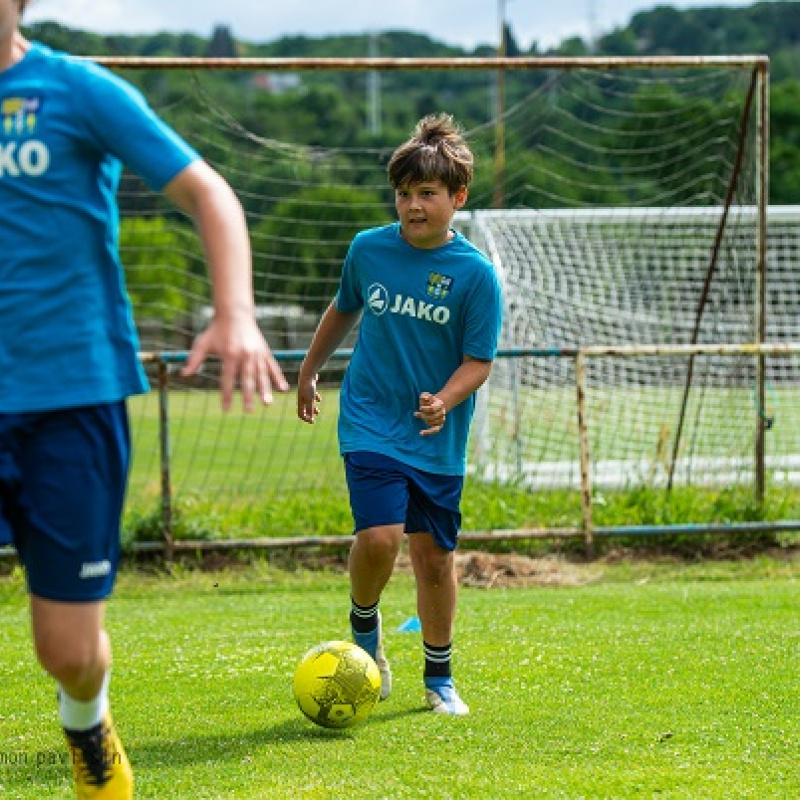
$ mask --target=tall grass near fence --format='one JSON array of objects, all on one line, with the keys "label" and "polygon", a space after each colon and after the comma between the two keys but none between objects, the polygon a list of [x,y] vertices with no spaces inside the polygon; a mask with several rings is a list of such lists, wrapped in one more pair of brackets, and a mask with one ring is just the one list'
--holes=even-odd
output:
[{"label": "tall grass near fence", "polygon": [[[347,536],[353,528],[336,438],[337,391],[323,391],[322,413],[312,427],[296,419],[294,394],[276,395],[274,405],[246,416],[238,408],[223,414],[216,391],[170,392],[169,456],[174,534],[177,539],[219,540],[264,537]],[[640,486],[597,490],[592,500],[597,526],[674,525],[686,523],[729,523],[795,519],[800,517],[800,491],[779,476],[771,477],[764,504],[756,503],[751,487],[739,485],[675,487],[671,493]],[[581,497],[578,488],[535,489],[515,481],[500,483],[469,475],[463,498],[463,531],[578,528],[581,523]],[[133,426],[134,458],[125,518],[125,541],[160,540],[163,534],[158,395],[154,392],[129,401]],[[546,441],[547,418],[542,418],[541,441]],[[783,413],[780,426],[791,426],[795,423]],[[624,405],[624,390],[617,401]]]}]

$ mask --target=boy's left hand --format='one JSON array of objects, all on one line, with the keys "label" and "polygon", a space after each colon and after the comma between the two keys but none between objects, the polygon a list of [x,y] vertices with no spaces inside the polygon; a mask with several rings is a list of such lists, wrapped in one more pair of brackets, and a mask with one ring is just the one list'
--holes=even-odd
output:
[{"label": "boy's left hand", "polygon": [[415,417],[422,420],[428,427],[420,431],[420,435],[424,436],[436,434],[443,428],[446,420],[446,410],[444,402],[437,396],[423,391],[420,395],[420,402],[418,411],[414,412]]}]

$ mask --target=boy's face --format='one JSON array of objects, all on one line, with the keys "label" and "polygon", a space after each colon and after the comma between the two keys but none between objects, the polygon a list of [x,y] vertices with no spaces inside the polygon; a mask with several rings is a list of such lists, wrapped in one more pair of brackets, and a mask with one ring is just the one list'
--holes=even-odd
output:
[{"label": "boy's face", "polygon": [[395,190],[395,202],[403,237],[412,246],[424,249],[431,249],[440,246],[452,238],[450,227],[455,211],[463,207],[467,198],[467,190],[465,186],[452,196],[443,182],[439,180],[419,183],[404,184]]}]

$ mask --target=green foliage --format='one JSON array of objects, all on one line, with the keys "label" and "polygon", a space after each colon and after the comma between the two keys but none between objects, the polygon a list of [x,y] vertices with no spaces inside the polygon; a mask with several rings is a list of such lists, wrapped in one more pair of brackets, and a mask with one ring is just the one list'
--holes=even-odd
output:
[{"label": "green foliage", "polygon": [[[199,492],[182,493],[173,502],[170,512],[173,541],[221,541],[259,537],[281,538],[288,537],[314,537],[340,535],[346,538],[352,531],[352,519],[347,498],[340,492],[322,488],[308,494],[293,493],[261,503],[248,500],[222,507],[217,497]],[[159,502],[154,501],[129,504],[124,517],[122,535],[123,549],[131,551],[134,542],[162,542],[164,538],[164,524],[163,511]]]},{"label": "green foliage", "polygon": [[[257,131],[261,125],[270,137],[303,144],[337,148],[352,146],[363,141],[364,112],[362,103],[351,104],[342,102],[343,96],[335,87],[327,85],[311,85],[300,91],[288,93],[277,102],[279,108],[273,110],[285,115],[283,120],[269,119],[258,122],[254,120]],[[280,125],[283,134],[278,137],[276,125]]]},{"label": "green foliage", "polygon": [[644,55],[667,54],[682,55],[775,54],[785,49],[794,49],[800,39],[800,22],[795,4],[790,2],[757,2],[748,7],[735,9],[720,6],[680,11],[665,5],[633,15],[629,26],[639,43],[639,53]]},{"label": "green foliage", "polygon": [[207,53],[208,57],[215,58],[233,58],[237,56],[237,49],[236,44],[230,29],[226,26],[219,25],[214,28],[209,45]]},{"label": "green foliage", "polygon": [[[631,171],[640,174],[638,196],[629,197],[628,202],[635,203],[639,197],[658,197],[663,204],[675,206],[687,205],[693,202],[706,202],[720,193],[716,175],[708,175],[708,163],[715,157],[715,130],[725,130],[732,110],[717,101],[700,97],[688,99],[680,96],[670,85],[661,85],[639,92],[635,99],[632,115],[624,119],[619,130],[633,155],[621,159]],[[609,136],[606,145],[611,148],[616,134]],[[664,162],[672,165],[667,172],[663,168]]]},{"label": "green foliage", "polygon": [[161,217],[134,217],[121,219],[120,244],[129,295],[140,318],[172,321],[180,318],[193,310],[194,306],[207,300],[209,295],[206,278],[197,273],[205,269],[201,248],[194,231]]},{"label": "green foliage", "polygon": [[800,197],[800,81],[795,79],[776,86],[772,91],[770,111],[772,128],[783,132],[782,136],[772,138],[770,150],[770,170],[771,196],[779,203],[796,203]]},{"label": "green foliage", "polygon": [[[170,517],[172,528],[171,532],[173,540],[209,541],[221,539],[227,523],[220,511],[207,503],[198,503],[197,498],[191,496],[182,498],[172,506]],[[124,550],[130,550],[133,542],[163,542],[165,529],[163,511],[160,505],[151,508],[133,507],[126,510],[122,533],[122,545]]]},{"label": "green foliage", "polygon": [[[720,531],[709,537],[690,529],[695,526],[777,521],[800,518],[800,493],[791,487],[771,486],[764,504],[757,503],[749,487],[718,489],[677,486],[672,492],[639,487],[621,491],[596,493],[593,502],[593,522],[598,528],[613,531],[603,536],[600,552],[616,545],[643,551],[656,547],[664,551],[702,553],[728,546],[745,547],[751,552],[781,544],[782,536],[778,531],[740,533]],[[173,536],[175,540],[225,540],[230,538],[348,536],[352,530],[352,518],[344,489],[322,488],[308,494],[288,493],[262,499],[242,497],[240,503],[222,504],[217,497],[197,492],[179,495],[173,506]],[[580,492],[565,490],[531,492],[521,487],[503,486],[468,479],[464,490],[462,510],[465,546],[501,552],[553,553],[565,548],[571,552],[583,552],[584,540],[579,534],[566,546],[557,536],[502,540],[502,531],[581,529],[583,517]],[[125,518],[123,540],[127,550],[133,541],[159,541],[162,537],[161,509],[155,503],[139,501],[129,505]],[[658,536],[626,534],[626,527],[664,527]],[[498,541],[470,543],[468,534],[495,532]],[[689,526],[689,530],[671,533],[668,526]]]},{"label": "green foliage", "polygon": [[642,487],[622,491],[598,493],[595,498],[594,522],[601,527],[654,526],[713,523],[718,524],[775,521],[797,517],[800,494],[793,486],[771,485],[767,490],[764,504],[756,501],[752,487],[740,486],[720,488],[698,487],[673,487],[672,491]]},{"label": "green foliage", "polygon": [[635,34],[629,29],[618,29],[600,38],[600,48],[604,54],[612,56],[630,56],[637,55],[638,46]]},{"label": "green foliage", "polygon": [[[448,110],[469,130],[486,124],[491,114],[492,82],[471,72],[399,70],[381,73],[382,131],[376,138],[367,131],[367,74],[350,71],[327,73],[320,71],[303,73],[301,88],[278,95],[255,91],[242,73],[220,73],[209,79],[226,112],[251,132],[280,141],[339,148],[358,146],[395,147],[422,114]],[[797,104],[789,105],[794,89],[782,90],[783,83],[798,81],[800,17],[793,2],[759,2],[743,8],[714,7],[680,10],[665,5],[633,15],[629,24],[602,35],[594,47],[580,38],[567,39],[549,52],[562,56],[607,55],[691,55],[768,54],[772,60],[773,118],[771,122],[771,203],[795,203],[800,183],[800,145],[796,144]],[[323,37],[290,36],[264,43],[232,40],[236,32],[209,31],[209,38],[165,33],[148,36],[102,36],[44,22],[26,27],[26,33],[58,50],[90,55],[200,56],[217,47],[249,57],[364,57],[370,54],[370,37],[366,34]],[[471,52],[419,34],[394,30],[377,37],[380,56],[453,58],[496,55],[496,45],[480,44]],[[558,164],[565,176],[568,203],[612,202],[614,177],[602,162],[586,187],[570,178],[568,164]],[[157,108],[180,106],[184,98],[179,76],[160,73],[133,75]],[[509,168],[503,194],[510,206],[550,204],[545,197],[525,193],[532,177],[543,180],[548,172],[546,164],[537,172]],[[526,96],[545,78],[514,70],[506,74],[506,101],[509,108]],[[688,105],[680,111],[701,128],[704,116],[714,121],[713,109]],[[535,41],[526,49],[508,28],[509,53],[540,55]],[[490,168],[480,178],[474,197],[489,205],[494,193],[482,189],[494,177]],[[191,137],[195,118],[188,109],[177,127]],[[515,164],[534,159],[530,152],[509,152]],[[246,182],[260,197],[259,176],[246,176]],[[650,97],[651,106],[671,100],[661,92]],[[685,149],[695,166],[703,162],[690,147]],[[491,164],[491,154],[482,154],[479,163]],[[679,150],[684,142],[676,138],[672,146]],[[203,142],[203,153],[208,156],[209,142]],[[698,187],[699,197],[709,187]]]},{"label": "green foliage", "polygon": [[577,527],[581,518],[580,493],[563,490],[540,492],[532,492],[520,487],[484,483],[473,479],[468,479],[465,485],[462,506],[465,530],[472,531],[556,527]]},{"label": "green foliage", "polygon": [[[321,183],[303,190],[277,203],[268,217],[253,227],[252,233],[256,254],[254,264],[256,279],[256,293],[278,297],[305,298],[314,282],[331,281],[339,276],[342,263],[352,238],[359,230],[390,221],[390,216],[379,209],[380,198],[373,193],[353,187]],[[304,299],[303,304],[311,310],[321,311],[332,298],[320,299]],[[268,277],[269,287],[259,284]]]},{"label": "green foliage", "polygon": [[589,168],[571,160],[568,153],[538,154],[514,160],[516,171],[507,177],[504,183],[504,206],[527,208],[577,207],[590,202],[602,205],[614,205],[627,200],[614,178],[613,169],[599,159]]}]

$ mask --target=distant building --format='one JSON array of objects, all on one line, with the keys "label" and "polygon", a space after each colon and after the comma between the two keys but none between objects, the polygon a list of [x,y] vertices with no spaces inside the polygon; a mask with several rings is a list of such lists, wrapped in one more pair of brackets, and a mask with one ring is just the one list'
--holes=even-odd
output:
[{"label": "distant building", "polygon": [[256,88],[271,94],[281,94],[285,92],[297,89],[301,84],[301,80],[299,75],[294,73],[282,73],[258,72],[253,75],[251,79],[251,85]]},{"label": "distant building", "polygon": [[214,28],[207,52],[208,58],[233,58],[237,56],[237,49],[235,40],[231,30],[228,26],[219,25]]}]

